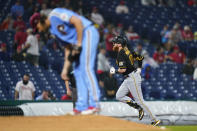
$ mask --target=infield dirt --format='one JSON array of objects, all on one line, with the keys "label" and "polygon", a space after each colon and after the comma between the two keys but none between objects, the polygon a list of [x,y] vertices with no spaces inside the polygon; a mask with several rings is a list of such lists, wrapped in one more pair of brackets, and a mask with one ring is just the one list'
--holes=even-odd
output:
[{"label": "infield dirt", "polygon": [[29,117],[20,117],[16,116],[6,117],[0,117],[0,131],[157,131],[161,130],[160,128],[151,126],[149,125],[140,124],[133,122],[128,121],[110,117],[97,115],[79,116],[72,116],[67,115],[63,116],[49,116]]}]

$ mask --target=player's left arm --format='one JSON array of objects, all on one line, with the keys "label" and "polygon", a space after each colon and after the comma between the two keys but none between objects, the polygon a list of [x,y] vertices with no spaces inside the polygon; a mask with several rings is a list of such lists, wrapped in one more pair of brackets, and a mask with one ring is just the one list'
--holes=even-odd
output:
[{"label": "player's left arm", "polygon": [[142,62],[144,58],[144,57],[140,55],[135,52],[132,52],[132,54],[134,58],[138,63],[138,68],[142,68]]},{"label": "player's left arm", "polygon": [[132,52],[132,54],[134,58],[138,63],[137,72],[138,73],[140,74],[141,72],[142,64],[142,60],[143,62],[144,57],[140,55],[135,52]]},{"label": "player's left arm", "polygon": [[71,52],[71,48],[70,45],[66,45],[68,46],[65,46],[65,56],[64,60],[65,58],[64,62],[63,71],[62,69],[61,77],[64,81],[68,81],[69,80],[68,73],[69,69],[71,65],[71,62],[68,58]]}]

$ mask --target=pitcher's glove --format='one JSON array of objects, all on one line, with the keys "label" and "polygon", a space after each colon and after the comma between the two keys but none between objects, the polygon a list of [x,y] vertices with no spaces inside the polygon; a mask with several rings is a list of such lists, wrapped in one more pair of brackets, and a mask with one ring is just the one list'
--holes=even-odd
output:
[{"label": "pitcher's glove", "polygon": [[82,47],[77,45],[73,45],[71,48],[71,52],[69,56],[68,55],[68,60],[72,62],[78,60],[79,60],[80,54],[82,50]]}]

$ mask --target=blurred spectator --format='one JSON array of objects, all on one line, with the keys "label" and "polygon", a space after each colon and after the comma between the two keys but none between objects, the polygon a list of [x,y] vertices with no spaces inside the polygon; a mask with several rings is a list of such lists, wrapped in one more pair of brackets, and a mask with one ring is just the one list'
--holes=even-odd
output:
[{"label": "blurred spectator", "polygon": [[118,6],[116,7],[115,12],[118,14],[128,14],[129,13],[129,9],[128,8],[125,4],[124,0],[121,0]]},{"label": "blurred spectator", "polygon": [[76,84],[74,76],[74,72],[72,66],[69,68],[69,73],[70,71],[69,76],[70,80],[65,81],[66,90],[66,94],[61,97],[61,100],[71,100],[72,98],[73,106],[73,110],[75,108],[77,99],[77,91]]},{"label": "blurred spectator", "polygon": [[3,21],[0,26],[0,30],[12,30],[13,28],[13,24],[14,22],[11,15],[7,15],[7,16]]},{"label": "blurred spectator", "polygon": [[168,28],[169,28],[168,25],[165,25],[160,33],[161,37],[161,40],[163,44],[167,43],[168,41],[168,33],[170,32]]},{"label": "blurred spectator", "polygon": [[84,15],[85,13],[83,7],[83,1],[81,0],[60,0],[59,4],[60,6],[60,7],[69,9],[73,11],[79,13],[77,14]]},{"label": "blurred spectator", "polygon": [[38,12],[35,13],[30,17],[29,22],[31,26],[32,27],[34,32],[36,32],[36,25],[38,22],[40,18],[40,13],[36,13]]},{"label": "blurred spectator", "polygon": [[197,4],[197,0],[188,0],[187,3],[189,6],[196,6]]},{"label": "blurred spectator", "polygon": [[133,26],[129,26],[127,31],[125,32],[126,36],[128,39],[128,40],[135,41],[139,40],[140,39],[139,35],[135,32],[134,31]]},{"label": "blurred spectator", "polygon": [[108,72],[107,78],[106,76],[104,79],[104,83],[105,97],[108,99],[114,99],[116,94],[116,92],[118,89],[118,85],[117,81],[114,77],[114,75]]},{"label": "blurred spectator", "polygon": [[14,43],[13,47],[14,49],[14,53],[18,52],[16,51],[18,50],[20,52],[24,45],[26,41],[27,35],[27,33],[23,30],[25,30],[23,26],[19,26],[16,31],[16,34],[14,36]]},{"label": "blurred spectator", "polygon": [[90,18],[95,24],[102,25],[104,22],[103,16],[99,13],[97,7],[93,7],[91,15],[91,18]]},{"label": "blurred spectator", "polygon": [[176,63],[182,64],[186,62],[185,61],[186,57],[184,53],[180,51],[178,46],[175,46],[172,53],[165,57],[168,59]]},{"label": "blurred spectator", "polygon": [[48,8],[46,3],[43,3],[42,6],[40,13],[41,15],[45,15],[48,16],[48,14],[53,10],[49,8]]},{"label": "blurred spectator", "polygon": [[[71,0],[62,0],[62,2],[60,2],[60,6],[63,8],[66,8],[72,10],[74,9],[72,8],[74,4],[75,6],[77,3],[77,1],[75,0],[69,1]],[[72,3],[72,1],[73,1],[73,2]]]},{"label": "blurred spectator", "polygon": [[144,6],[147,6],[156,5],[156,1],[154,0],[141,0],[141,4]]},{"label": "blurred spectator", "polygon": [[72,8],[74,8],[74,11],[75,9],[77,13],[81,15],[85,15],[85,13],[83,7],[83,1],[82,0],[78,0],[78,1],[74,3],[78,3],[78,5],[76,5]]},{"label": "blurred spectator", "polygon": [[134,50],[135,50],[135,53],[136,51],[139,55],[143,56],[148,55],[148,53],[144,48],[143,50],[142,44],[143,43],[139,42]]},{"label": "blurred spectator", "polygon": [[175,1],[173,0],[167,0],[167,5],[171,7],[175,5]]},{"label": "blurred spectator", "polygon": [[175,3],[174,0],[156,0],[157,3],[158,1],[158,6],[161,7],[168,6],[172,6],[170,7],[174,6]]},{"label": "blurred spectator", "polygon": [[108,71],[109,73],[110,66],[109,62],[105,55],[106,55],[106,51],[104,47],[100,47],[99,53],[97,57],[97,70],[98,80],[99,86],[102,88],[100,88],[102,96],[101,94],[101,98],[103,97],[105,93],[104,84],[104,80],[107,76],[108,78]]},{"label": "blurred spectator", "polygon": [[170,36],[168,36],[169,38],[168,43],[165,45],[167,50],[170,51],[172,48],[173,47],[176,45],[177,45],[177,43],[183,40],[181,33],[180,28],[178,24],[178,23],[174,25],[173,28],[168,35]]},{"label": "blurred spectator", "polygon": [[72,100],[72,97],[70,95],[66,94],[65,93],[62,97],[61,95],[61,100],[65,100],[63,101],[68,100]]},{"label": "blurred spectator", "polygon": [[159,66],[152,57],[149,56],[148,52],[144,49],[143,48],[141,43],[138,43],[137,47],[134,49],[136,53],[141,54],[139,55],[144,56],[144,58],[142,66],[143,67],[147,64],[148,64],[152,67],[155,68]]},{"label": "blurred spectator", "polygon": [[122,23],[118,23],[116,28],[114,28],[112,32],[113,32],[113,34],[117,36],[118,35],[124,35],[123,28],[123,24]]},{"label": "blurred spectator", "polygon": [[168,6],[172,6],[171,7],[175,4],[174,0],[141,0],[141,4],[145,6],[155,6],[156,5],[160,7]]},{"label": "blurred spectator", "polygon": [[113,25],[108,24],[110,25],[107,26],[108,30],[108,34],[107,32],[105,42],[106,46],[107,56],[109,56],[111,58],[116,58],[116,52],[114,52],[112,48],[113,48],[113,44],[112,41],[114,36],[112,31],[113,29]]},{"label": "blurred spectator", "polygon": [[14,18],[17,18],[19,16],[23,16],[24,12],[24,8],[23,5],[20,4],[20,0],[17,0],[15,4],[15,6],[14,4],[11,8],[11,13]]},{"label": "blurred spectator", "polygon": [[182,31],[182,28],[179,22],[177,20],[173,26],[173,28],[177,28],[179,33],[183,32]]},{"label": "blurred spectator", "polygon": [[194,69],[193,63],[194,65],[193,60],[189,59],[188,59],[184,65],[183,70],[182,68],[182,73],[189,75],[193,75]]},{"label": "blurred spectator", "polygon": [[37,34],[35,35],[38,41],[39,45],[39,51],[43,51],[42,50],[46,44],[45,45],[45,41],[43,41],[40,35],[41,34]]},{"label": "blurred spectator", "polygon": [[165,1],[163,0],[158,0],[158,6],[161,7],[167,6],[166,0]]},{"label": "blurred spectator", "polygon": [[26,60],[30,63],[35,66],[38,66],[39,58],[39,49],[38,40],[36,36],[36,35],[33,34],[33,30],[30,28],[28,29],[26,30],[28,31],[26,31],[28,35],[26,43],[24,48],[27,48],[27,53]]},{"label": "blurred spectator", "polygon": [[53,1],[48,1],[50,2],[49,7],[50,8],[52,9],[56,8],[58,3],[57,4],[55,0],[51,0]]},{"label": "blurred spectator", "polygon": [[26,25],[22,18],[22,16],[18,16],[16,20],[15,20],[13,24],[13,27],[16,31],[17,28],[22,27],[25,29],[26,29]]},{"label": "blurred spectator", "polygon": [[109,71],[110,67],[108,59],[106,57],[106,51],[104,47],[100,47],[99,53],[98,56],[97,67],[97,71],[102,72],[104,72]]},{"label": "blurred spectator", "polygon": [[50,100],[49,95],[48,97],[49,93],[48,90],[43,90],[42,94],[36,97],[36,100]]},{"label": "blurred spectator", "polygon": [[154,60],[159,64],[160,64],[164,62],[165,62],[165,56],[163,47],[158,47],[156,51],[153,55]]},{"label": "blurred spectator", "polygon": [[106,57],[106,52],[105,48],[101,47],[100,48],[97,60],[97,73],[99,76],[99,78],[100,80],[104,78],[105,77],[105,73],[108,72],[109,72],[110,66],[108,59]]},{"label": "blurred spectator", "polygon": [[193,79],[196,80],[197,80],[197,58],[194,62],[194,66],[195,68],[193,74]]},{"label": "blurred spectator", "polygon": [[15,90],[15,100],[32,100],[34,99],[35,89],[34,85],[30,80],[30,78],[28,74],[26,74],[23,76],[23,80],[22,80],[18,82],[17,82]]},{"label": "blurred spectator", "polygon": [[47,2],[47,0],[36,0],[36,2],[40,5],[41,5],[45,2]]},{"label": "blurred spectator", "polygon": [[34,13],[34,9],[36,4],[36,1],[34,0],[26,0],[28,1],[24,2],[24,5],[23,3],[25,10],[25,14],[24,12],[25,15],[23,16],[27,15],[28,17],[32,15]]},{"label": "blurred spectator", "polygon": [[197,42],[197,31],[195,32],[194,33],[194,42]]},{"label": "blurred spectator", "polygon": [[193,32],[192,32],[190,27],[187,25],[186,26],[185,24],[184,29],[182,32],[182,36],[185,41],[192,41],[194,38]]},{"label": "blurred spectator", "polygon": [[7,47],[5,43],[1,43],[0,46],[0,60],[6,61],[10,61],[10,56],[8,52],[7,51]]},{"label": "blurred spectator", "polygon": [[24,60],[24,56],[25,56],[26,49],[22,50],[24,49],[18,48],[17,48],[16,52],[14,52],[12,56],[12,60],[20,62]]},{"label": "blurred spectator", "polygon": [[143,77],[147,80],[151,78],[151,66],[148,64],[146,64],[142,69],[141,76],[142,74],[142,78]]},{"label": "blurred spectator", "polygon": [[55,100],[55,98],[49,90],[43,90],[42,94],[36,97],[36,100]]},{"label": "blurred spectator", "polygon": [[35,5],[33,9],[33,13],[39,13],[40,11],[40,5],[36,4]]},{"label": "blurred spectator", "polygon": [[55,38],[55,36],[51,35],[50,34],[48,41],[47,39],[47,44],[46,44],[48,48],[53,50],[54,51],[58,50],[61,48],[58,46],[58,42]]}]

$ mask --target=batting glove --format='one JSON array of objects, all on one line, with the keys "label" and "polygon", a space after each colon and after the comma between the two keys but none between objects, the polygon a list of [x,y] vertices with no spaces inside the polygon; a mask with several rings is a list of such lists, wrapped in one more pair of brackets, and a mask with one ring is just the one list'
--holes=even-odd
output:
[{"label": "batting glove", "polygon": [[137,68],[137,71],[136,72],[140,74],[141,74],[141,68]]},{"label": "batting glove", "polygon": [[110,69],[110,73],[113,74],[117,73],[116,72],[116,71],[114,67],[111,67]]}]

